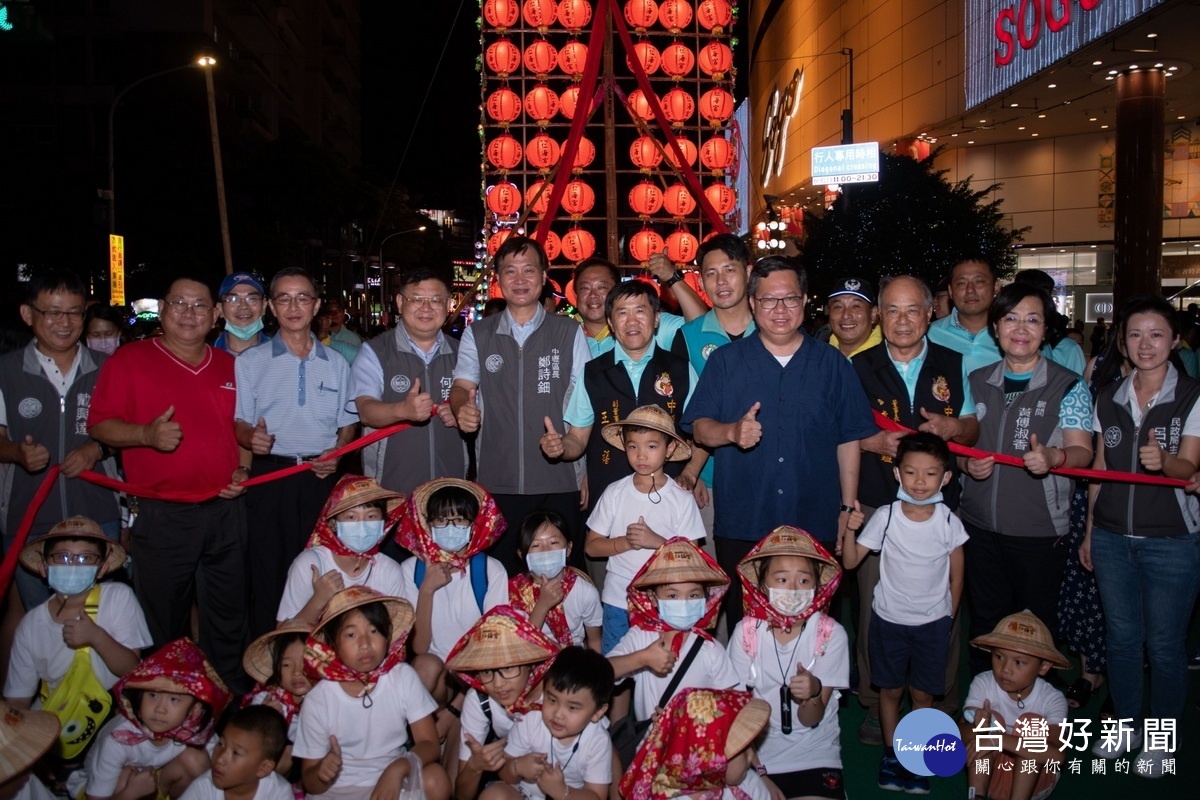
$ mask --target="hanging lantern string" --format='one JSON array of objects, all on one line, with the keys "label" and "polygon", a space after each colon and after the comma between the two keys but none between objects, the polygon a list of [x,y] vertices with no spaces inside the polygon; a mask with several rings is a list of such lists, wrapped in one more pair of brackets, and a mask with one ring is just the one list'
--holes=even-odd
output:
[{"label": "hanging lantern string", "polygon": [[[612,88],[615,92],[617,97],[626,109],[638,130],[640,134],[644,135],[652,141],[656,149],[681,183],[687,184],[687,180],[680,167],[676,165],[674,158],[668,151],[666,146],[655,137],[649,123],[636,114],[626,93],[618,86],[614,84]],[[663,189],[667,189],[667,181],[664,170],[661,164],[653,168]]]}]

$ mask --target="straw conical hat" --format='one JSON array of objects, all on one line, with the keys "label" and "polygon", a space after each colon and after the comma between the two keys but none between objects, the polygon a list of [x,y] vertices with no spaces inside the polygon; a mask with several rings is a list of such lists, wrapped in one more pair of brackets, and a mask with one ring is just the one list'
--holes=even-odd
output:
[{"label": "straw conical hat", "polygon": [[973,645],[987,651],[997,648],[1012,650],[1049,661],[1057,668],[1070,668],[1070,661],[1054,645],[1052,636],[1044,623],[1027,609],[1021,612],[1007,616],[1000,621],[992,633],[977,637],[969,642]]},{"label": "straw conical hat", "polygon": [[559,648],[555,643],[505,606],[490,609],[457,643],[447,659],[446,667],[456,672],[470,672],[544,662],[557,654]]},{"label": "straw conical hat", "polygon": [[314,625],[308,621],[292,619],[282,622],[273,630],[259,637],[248,647],[243,658],[243,666],[247,674],[260,683],[266,684],[273,672],[275,638],[290,633],[298,633],[306,636],[312,632]]},{"label": "straw conical hat", "polygon": [[342,493],[340,499],[323,514],[325,519],[332,519],[341,513],[357,506],[386,499],[389,512],[404,500],[404,494],[383,488],[373,478],[349,475],[342,478],[334,488],[332,494]]},{"label": "straw conical hat", "polygon": [[36,762],[50,747],[58,737],[60,729],[59,719],[52,713],[40,711],[23,711],[15,709],[6,703],[0,702],[0,783],[8,781]]},{"label": "straw conical hat", "polygon": [[606,425],[602,428],[601,435],[606,442],[620,450],[625,450],[620,430],[626,426],[638,426],[662,432],[678,444],[669,461],[682,461],[690,459],[692,454],[691,447],[678,434],[673,420],[667,411],[656,405],[647,405],[636,408],[623,420]]},{"label": "straw conical hat", "polygon": [[808,558],[815,562],[819,570],[819,585],[826,586],[842,570],[837,561],[806,532],[800,529],[789,526],[780,526],[775,529],[754,548],[739,564],[737,570],[753,585],[758,585],[760,581],[758,562],[775,556],[788,556]]},{"label": "straw conical hat", "polygon": [[764,700],[759,698],[754,698],[749,701],[739,712],[727,736],[725,747],[726,758],[731,758],[751,744],[756,739],[768,722],[771,711],[770,705]]},{"label": "straw conical hat", "polygon": [[392,631],[389,644],[393,643],[409,631],[413,623],[415,615],[412,606],[408,601],[401,598],[385,596],[366,586],[352,586],[337,592],[329,601],[322,613],[320,620],[314,627],[312,632],[315,636],[333,619],[347,611],[374,602],[382,602],[387,609],[392,623]]},{"label": "straw conical hat", "polygon": [[676,539],[665,544],[658,549],[631,583],[634,588],[642,588],[671,583],[692,582],[703,584],[729,584],[729,578],[722,570],[711,565],[699,548],[689,540]]},{"label": "straw conical hat", "polygon": [[44,543],[49,540],[59,538],[90,539],[107,546],[107,555],[103,565],[107,568],[106,572],[111,572],[121,568],[126,560],[126,552],[120,544],[104,534],[97,522],[85,516],[73,516],[59,522],[48,532],[27,542],[20,552],[20,563],[29,571],[38,574],[43,563]]}]

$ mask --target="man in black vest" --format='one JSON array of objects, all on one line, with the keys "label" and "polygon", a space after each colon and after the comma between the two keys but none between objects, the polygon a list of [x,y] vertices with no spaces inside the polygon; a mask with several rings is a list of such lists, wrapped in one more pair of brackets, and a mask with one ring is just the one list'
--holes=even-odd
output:
[{"label": "man in black vest", "polygon": [[[944,439],[971,446],[978,436],[978,426],[961,354],[928,341],[927,334],[933,311],[933,296],[925,282],[911,276],[899,276],[882,280],[878,299],[883,342],[854,356],[852,362],[873,409],[911,429],[931,432]],[[878,693],[871,688],[867,641],[873,593],[879,580],[879,556],[871,553],[858,569],[857,578],[860,606],[855,645],[860,678],[859,699],[869,713],[859,729],[859,740],[874,745],[883,743],[878,721]],[[895,501],[899,485],[894,475],[893,461],[898,443],[905,433],[882,431],[863,440],[858,493],[863,512],[869,515]],[[936,706],[948,713],[957,703],[957,680],[959,634],[957,624],[953,629],[947,668],[946,693]],[[953,479],[945,489],[946,503],[956,510],[960,485]]]}]

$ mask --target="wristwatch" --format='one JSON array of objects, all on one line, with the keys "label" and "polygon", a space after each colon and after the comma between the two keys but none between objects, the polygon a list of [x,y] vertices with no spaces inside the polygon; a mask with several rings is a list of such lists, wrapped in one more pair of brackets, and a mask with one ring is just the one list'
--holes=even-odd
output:
[{"label": "wristwatch", "polygon": [[842,512],[853,513],[856,509],[851,505],[841,504],[839,509],[839,513]]},{"label": "wristwatch", "polygon": [[681,271],[676,270],[671,277],[665,280],[660,280],[655,276],[655,280],[661,288],[666,289],[671,287],[682,280],[683,280],[683,275]]}]

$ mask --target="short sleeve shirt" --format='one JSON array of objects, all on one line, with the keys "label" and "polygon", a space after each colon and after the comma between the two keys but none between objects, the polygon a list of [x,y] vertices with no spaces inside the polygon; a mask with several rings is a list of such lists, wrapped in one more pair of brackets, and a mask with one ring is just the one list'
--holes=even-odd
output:
[{"label": "short sleeve shirt", "polygon": [[[534,753],[545,754],[548,762],[562,766],[566,785],[571,788],[581,788],[586,784],[609,785],[613,782],[612,761],[612,744],[608,732],[601,723],[589,722],[573,744],[564,744],[555,739],[546,725],[541,713],[529,713],[513,726],[505,750],[506,755],[513,757]],[[546,796],[535,783],[521,782],[518,789],[526,800],[543,800]]]},{"label": "short sleeve shirt", "polygon": [[405,597],[405,583],[400,564],[385,554],[377,553],[369,567],[357,576],[350,576],[336,564],[332,551],[322,545],[301,551],[291,565],[277,614],[277,620],[282,621],[294,618],[312,598],[312,567],[316,568],[319,575],[334,569],[340,573],[345,587],[356,586],[368,586],[386,597]]},{"label": "short sleeve shirt", "polygon": [[[482,612],[477,604],[469,576],[466,570],[453,573],[450,582],[434,592],[431,618],[432,630],[430,653],[444,660],[459,640],[490,608],[508,603],[507,583],[508,577],[502,563],[488,556],[487,561],[487,585]],[[404,598],[417,608],[420,590],[415,581],[415,567],[418,559],[414,555],[400,564],[404,583]]]},{"label": "short sleeve shirt", "polygon": [[[675,690],[675,694],[687,688],[732,689],[741,689],[743,678],[736,673],[725,649],[717,642],[704,640],[700,650]],[[674,672],[662,677],[643,667],[630,675],[635,681],[633,702],[635,718],[639,720],[649,720],[673,677]],[[634,626],[625,634],[614,648],[607,654],[610,659],[631,654],[642,650],[658,641],[660,634]],[[696,638],[695,634],[687,633],[681,646],[675,670],[680,668]]]}]

